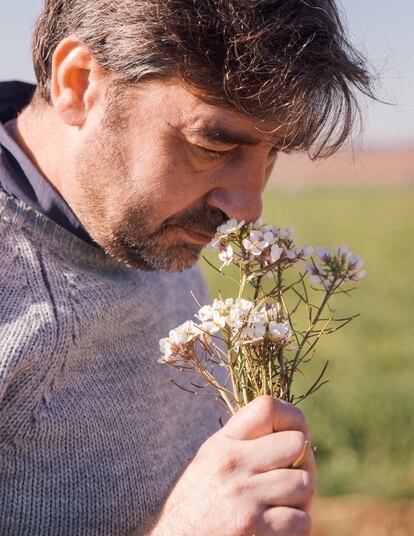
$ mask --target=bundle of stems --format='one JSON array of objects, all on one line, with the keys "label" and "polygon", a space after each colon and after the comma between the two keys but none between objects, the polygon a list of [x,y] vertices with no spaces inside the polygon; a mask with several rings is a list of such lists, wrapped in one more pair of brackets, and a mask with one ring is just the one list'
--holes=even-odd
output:
[{"label": "bundle of stems", "polygon": [[[258,396],[268,394],[296,405],[326,384],[325,374],[329,362],[323,365],[319,374],[301,394],[294,393],[294,379],[303,366],[314,357],[315,348],[322,336],[333,333],[344,327],[358,315],[336,317],[330,303],[333,297],[339,294],[349,294],[364,275],[361,258],[351,253],[346,246],[332,249],[312,248],[306,244],[298,248],[291,228],[284,229],[264,224],[261,219],[248,224],[231,220],[219,227],[209,247],[217,251],[221,266],[217,267],[206,259],[211,267],[232,280],[238,290],[235,298],[224,299],[220,296],[208,305],[201,305],[194,296],[200,308],[196,315],[196,321],[190,320],[170,331],[169,336],[160,340],[161,355],[159,362],[169,364],[183,371],[196,372],[206,382],[202,385],[191,383],[198,391],[185,388],[172,380],[177,386],[194,394],[219,397],[228,412],[232,414]],[[213,371],[217,366],[225,367],[227,375],[226,380],[220,384]],[[228,272],[230,266],[237,267],[239,275],[237,279]],[[202,393],[203,388],[213,386],[215,393]]]}]

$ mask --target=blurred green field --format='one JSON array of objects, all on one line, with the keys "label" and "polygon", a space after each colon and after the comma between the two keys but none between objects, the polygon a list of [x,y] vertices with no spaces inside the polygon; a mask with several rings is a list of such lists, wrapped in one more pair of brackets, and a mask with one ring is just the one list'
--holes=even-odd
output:
[{"label": "blurred green field", "polygon": [[[338,308],[350,312],[360,312],[361,316],[341,331],[321,339],[314,362],[305,369],[309,383],[326,359],[331,361],[327,372],[329,383],[301,405],[309,420],[313,443],[317,446],[318,476],[318,493],[324,496],[361,493],[392,498],[414,498],[414,195],[414,191],[373,189],[344,191],[310,190],[291,192],[270,191],[265,198],[264,218],[267,222],[283,226],[293,226],[299,243],[306,242],[312,245],[335,246],[347,243],[351,250],[365,258],[368,273],[352,298],[341,296],[337,299]],[[223,277],[201,262],[214,297],[219,289],[226,295],[232,294]]]}]

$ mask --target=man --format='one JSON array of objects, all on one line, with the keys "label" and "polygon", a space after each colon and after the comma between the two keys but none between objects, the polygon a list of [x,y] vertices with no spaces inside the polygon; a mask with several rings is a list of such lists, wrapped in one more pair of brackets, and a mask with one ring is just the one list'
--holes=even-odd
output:
[{"label": "man", "polygon": [[349,135],[355,110],[354,87],[370,94],[369,78],[362,59],[348,44],[333,0],[117,0],[46,0],[36,27],[33,48],[37,88],[13,82],[1,85],[0,190],[0,292],[1,508],[0,533],[7,535],[104,535],[141,534],[181,536],[309,535],[310,510],[315,472],[314,459],[308,448],[299,468],[293,468],[310,436],[301,411],[267,396],[253,401],[219,428],[220,407],[213,400],[191,397],[167,381],[173,373],[158,365],[158,339],[194,313],[191,289],[204,303],[208,298],[195,261],[219,224],[230,218],[251,221],[261,215],[261,196],[280,150],[308,150],[314,157],[334,152]]}]

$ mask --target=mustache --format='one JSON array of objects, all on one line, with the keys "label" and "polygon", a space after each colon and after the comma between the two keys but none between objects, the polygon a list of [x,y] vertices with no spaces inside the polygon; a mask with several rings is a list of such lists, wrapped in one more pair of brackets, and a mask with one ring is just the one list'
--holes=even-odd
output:
[{"label": "mustache", "polygon": [[163,231],[175,226],[184,227],[200,233],[209,234],[215,234],[217,227],[228,221],[228,216],[221,210],[209,206],[205,206],[201,209],[193,210],[173,217],[166,220],[162,225],[160,230]]}]

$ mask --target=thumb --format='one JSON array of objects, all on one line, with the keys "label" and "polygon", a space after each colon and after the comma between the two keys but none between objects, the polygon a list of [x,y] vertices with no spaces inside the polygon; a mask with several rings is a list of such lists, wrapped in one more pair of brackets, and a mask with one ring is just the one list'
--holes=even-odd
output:
[{"label": "thumb", "polygon": [[299,409],[287,402],[278,399],[268,395],[264,395],[255,399],[240,409],[229,419],[225,425],[219,432],[228,436],[234,439],[248,440],[255,439],[274,432],[292,430],[301,431],[307,435],[307,427],[305,418],[303,414]]}]

